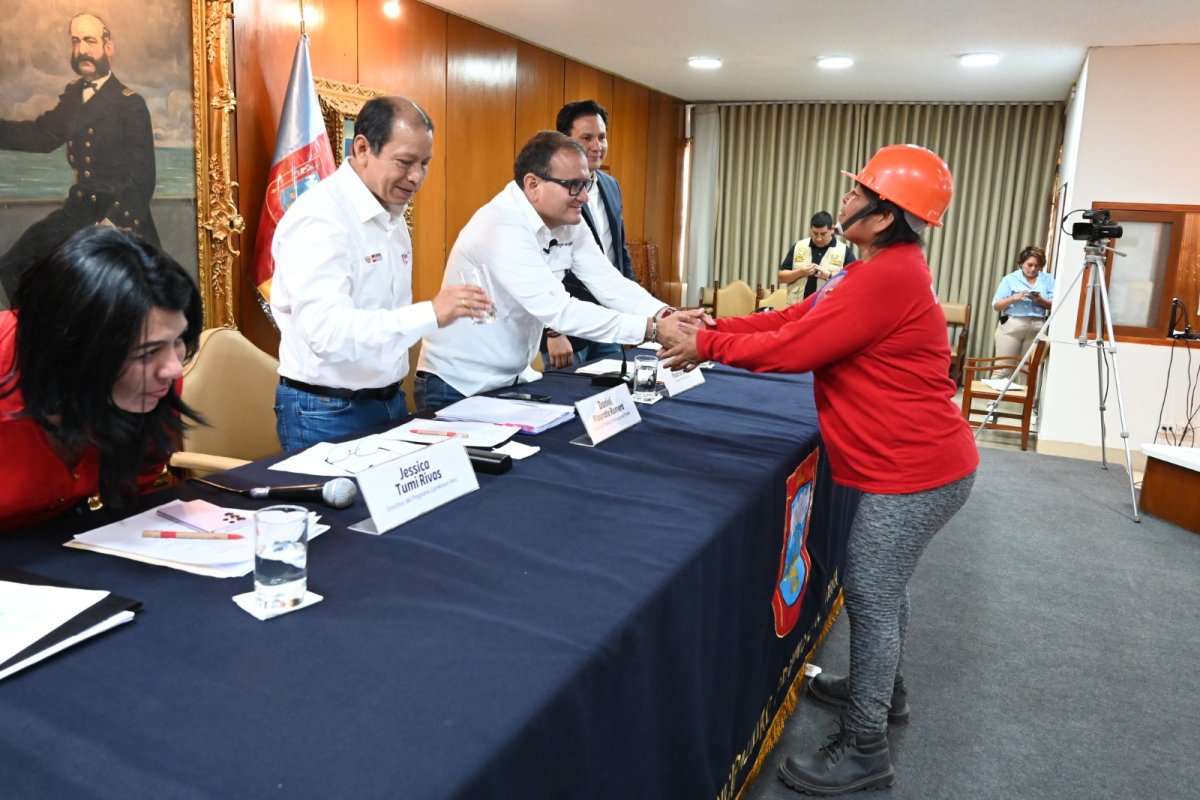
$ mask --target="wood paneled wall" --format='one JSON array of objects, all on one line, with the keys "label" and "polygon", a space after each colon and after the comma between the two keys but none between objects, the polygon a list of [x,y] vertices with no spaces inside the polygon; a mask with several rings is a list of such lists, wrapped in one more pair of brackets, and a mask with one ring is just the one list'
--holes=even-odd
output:
[{"label": "wood paneled wall", "polygon": [[[305,0],[311,64],[316,76],[412,97],[428,111],[435,123],[434,156],[426,181],[414,201],[414,297],[427,300],[440,286],[445,260],[462,225],[512,177],[512,161],[522,145],[536,131],[554,127],[554,116],[565,101],[594,98],[610,111],[610,173],[622,183],[628,239],[656,242],[663,273],[659,296],[677,304],[681,279],[676,262],[681,223],[677,203],[680,196],[684,102],[413,0],[401,0],[399,18],[387,17],[379,0]],[[237,4],[234,25],[235,89],[237,98],[236,159],[240,209],[248,224],[234,278],[238,325],[262,348],[277,353],[278,336],[259,307],[249,276],[266,179],[299,28],[297,4],[292,0],[260,0]]]}]

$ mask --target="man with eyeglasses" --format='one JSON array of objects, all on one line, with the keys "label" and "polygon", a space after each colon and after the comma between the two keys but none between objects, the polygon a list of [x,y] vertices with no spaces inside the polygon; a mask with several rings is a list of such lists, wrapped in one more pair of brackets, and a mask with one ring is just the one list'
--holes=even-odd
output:
[{"label": "man with eyeglasses", "polygon": [[[659,327],[676,324],[669,307],[614,269],[583,222],[582,211],[595,185],[583,147],[573,139],[555,131],[541,131],[528,141],[514,163],[514,179],[472,217],[460,234],[449,256],[443,284],[459,283],[465,266],[481,267],[488,277],[497,318],[493,324],[475,324],[465,321],[426,334],[414,385],[417,402],[422,409],[437,409],[468,396],[509,385],[536,380],[541,376],[532,366],[544,327],[595,341],[633,344],[656,339]],[[561,282],[566,271],[571,270],[598,300],[594,304],[570,296]]]},{"label": "man with eyeglasses", "polygon": [[[596,181],[594,189],[588,193],[588,202],[581,210],[585,224],[610,262],[626,279],[635,280],[631,258],[626,242],[622,210],[622,196],[618,181],[600,169],[609,152],[607,111],[593,99],[567,103],[559,112],[556,119],[557,130],[577,141],[584,147],[590,173]],[[569,337],[547,328],[541,350],[546,369],[562,368],[589,360],[621,356],[622,344],[595,342],[576,337]],[[596,299],[570,270],[562,280],[570,296],[594,303]]]}]

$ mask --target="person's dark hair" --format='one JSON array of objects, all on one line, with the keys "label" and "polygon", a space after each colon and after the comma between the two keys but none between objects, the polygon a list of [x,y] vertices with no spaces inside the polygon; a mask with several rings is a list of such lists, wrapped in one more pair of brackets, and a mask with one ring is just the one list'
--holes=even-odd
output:
[{"label": "person's dark hair", "polygon": [[599,116],[603,121],[606,127],[608,126],[608,115],[603,106],[593,100],[582,100],[566,104],[558,113],[556,119],[556,128],[559,133],[569,136],[577,118],[587,116]]},{"label": "person's dark hair", "polygon": [[200,294],[191,278],[173,258],[133,235],[113,228],[89,225],[25,272],[12,300],[17,318],[14,362],[7,375],[0,376],[0,397],[21,390],[25,412],[69,447],[94,443],[100,452],[100,489],[105,501],[120,505],[122,493],[133,488],[149,454],[162,458],[178,448],[186,417],[198,422],[200,417],[184,404],[173,386],[153,410],[143,414],[124,411],[113,403],[112,391],[133,349],[139,344],[151,309],[182,312],[188,325],[183,335],[188,358],[195,352],[203,322]]},{"label": "person's dark hair", "polygon": [[426,112],[416,103],[408,98],[396,96],[381,96],[370,99],[361,109],[355,120],[354,136],[364,136],[368,142],[372,153],[378,154],[391,138],[394,125],[398,122],[404,122],[415,127],[421,126],[431,133],[434,131],[434,124]]},{"label": "person's dark hair", "polygon": [[924,242],[920,233],[909,224],[904,210],[892,201],[881,198],[879,194],[859,183],[862,193],[870,202],[873,207],[869,215],[890,212],[893,218],[893,223],[889,228],[878,235],[873,243],[875,247],[881,249],[890,245],[900,243],[915,243],[923,246]]},{"label": "person's dark hair", "polygon": [[827,227],[832,228],[834,223],[832,215],[826,211],[819,211],[813,215],[810,221],[811,228],[823,228]]},{"label": "person's dark hair", "polygon": [[514,162],[514,179],[518,186],[523,186],[524,175],[531,173],[538,176],[548,176],[550,171],[550,162],[556,153],[564,149],[573,150],[586,158],[586,151],[577,141],[557,131],[543,130],[534,135],[524,146]]},{"label": "person's dark hair", "polygon": [[1026,247],[1020,251],[1017,260],[1018,266],[1031,257],[1035,258],[1039,264],[1039,269],[1046,267],[1046,255],[1044,250],[1040,247],[1031,245]]}]

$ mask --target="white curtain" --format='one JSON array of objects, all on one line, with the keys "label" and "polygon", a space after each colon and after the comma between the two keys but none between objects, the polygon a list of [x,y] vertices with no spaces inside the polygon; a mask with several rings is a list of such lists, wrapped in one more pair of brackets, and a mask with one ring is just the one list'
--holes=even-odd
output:
[{"label": "white curtain", "polygon": [[691,108],[691,179],[688,240],[685,279],[687,283],[687,291],[683,301],[684,306],[698,306],[700,288],[711,284],[713,277],[711,273],[715,227],[716,200],[718,195],[718,177],[720,158],[720,113],[718,105],[698,105]]}]

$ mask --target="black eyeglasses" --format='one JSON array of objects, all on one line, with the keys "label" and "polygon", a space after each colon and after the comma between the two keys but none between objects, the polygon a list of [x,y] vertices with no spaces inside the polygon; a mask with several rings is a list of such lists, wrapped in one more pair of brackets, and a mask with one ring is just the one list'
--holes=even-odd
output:
[{"label": "black eyeglasses", "polygon": [[562,179],[553,177],[546,175],[537,175],[540,179],[558,184],[566,189],[570,197],[575,197],[584,191],[590,192],[594,186],[595,182],[595,178],[591,177],[587,179]]}]

